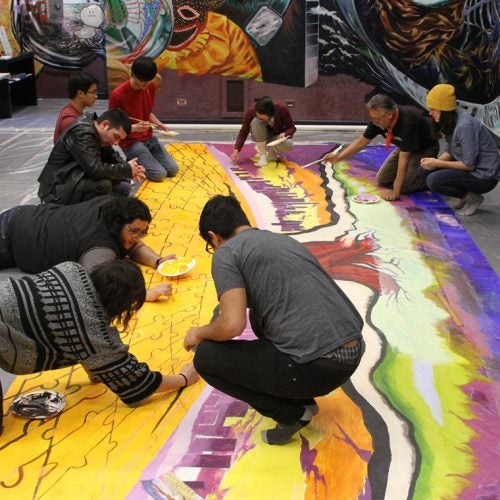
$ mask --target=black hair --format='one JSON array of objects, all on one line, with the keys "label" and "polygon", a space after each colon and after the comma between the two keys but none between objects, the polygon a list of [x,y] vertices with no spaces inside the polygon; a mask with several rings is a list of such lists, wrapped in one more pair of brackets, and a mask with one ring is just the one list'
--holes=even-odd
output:
[{"label": "black hair", "polygon": [[122,196],[114,198],[102,206],[100,215],[108,227],[110,233],[113,237],[117,238],[119,234],[125,225],[130,223],[135,219],[139,219],[150,223],[152,218],[149,208],[145,203],[137,198],[131,197],[120,197]]},{"label": "black hair", "polygon": [[208,231],[211,231],[225,239],[231,236],[236,228],[245,225],[251,225],[239,202],[236,198],[232,196],[216,195],[209,200],[205,205],[200,216],[199,227],[200,236],[206,241],[209,241]]},{"label": "black hair", "polygon": [[109,121],[110,128],[117,128],[115,129],[123,128],[123,129],[127,135],[131,133],[131,122],[129,117],[127,113],[123,110],[118,108],[108,110],[103,113],[96,119],[97,123],[101,123],[105,120]]},{"label": "black hair", "polygon": [[155,77],[157,73],[157,67],[154,59],[146,56],[140,56],[132,62],[131,70],[132,76],[136,78],[141,81],[146,82],[152,81]]},{"label": "black hair", "polygon": [[269,117],[273,117],[275,114],[275,105],[272,98],[268,96],[265,96],[258,99],[255,104],[255,111],[260,114],[263,114]]},{"label": "black hair", "polygon": [[146,298],[146,291],[144,278],[141,271],[138,266],[131,261],[125,259],[120,259],[110,262],[104,263],[94,268],[91,272],[90,277],[105,309],[111,320],[124,330],[126,329],[134,313],[138,311],[144,303]]},{"label": "black hair", "polygon": [[456,109],[451,111],[441,111],[439,122],[433,122],[433,127],[435,132],[439,136],[443,136],[445,137],[453,133],[458,119]]},{"label": "black hair", "polygon": [[74,99],[77,95],[78,91],[87,92],[92,85],[98,85],[98,80],[94,76],[82,71],[70,73],[67,86],[68,91],[68,95],[70,99]]}]

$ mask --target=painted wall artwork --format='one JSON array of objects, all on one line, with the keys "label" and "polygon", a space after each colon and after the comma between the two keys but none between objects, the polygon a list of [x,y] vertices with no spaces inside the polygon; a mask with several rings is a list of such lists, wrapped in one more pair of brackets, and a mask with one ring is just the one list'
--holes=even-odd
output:
[{"label": "painted wall artwork", "polygon": [[[364,319],[365,356],[351,381],[329,395],[316,399],[321,411],[286,446],[267,446],[259,433],[274,423],[243,403],[222,394],[201,381],[188,388],[169,395],[158,395],[142,406],[128,408],[102,384],[92,384],[81,367],[17,377],[4,396],[4,431],[0,439],[0,496],[3,500],[26,498],[66,498],[70,492],[81,498],[126,498],[130,500],[182,498],[269,500],[491,499],[500,497],[498,474],[500,435],[499,314],[500,282],[455,215],[438,195],[420,192],[393,203],[360,204],[353,201],[353,194],[376,192],[374,177],[387,152],[383,146],[371,146],[348,162],[300,168],[338,146],[332,143],[297,145],[283,161],[259,168],[253,145],[244,146],[241,165],[231,164],[231,144],[169,143],[169,150],[182,167],[175,183],[147,183],[137,195],[150,206],[153,216],[146,243],[161,253],[194,256],[197,265],[186,275],[170,279],[174,297],[155,303],[146,303],[136,316],[124,338],[137,358],[165,373],[176,373],[192,357],[181,346],[188,327],[208,322],[218,302],[210,271],[211,257],[198,233],[199,214],[207,199],[218,193],[237,195],[256,227],[290,234],[308,247],[352,300]],[[66,409],[50,420],[29,420],[15,416],[8,408],[18,395],[43,388],[57,391],[66,395]],[[150,267],[143,272],[148,286],[168,280]],[[243,338],[253,339],[249,327]]]},{"label": "painted wall artwork", "polygon": [[139,54],[155,57],[160,69],[174,69],[180,74],[216,74],[299,87],[309,87],[322,75],[348,74],[404,101],[423,105],[426,91],[440,81],[455,84],[461,104],[479,118],[492,130],[500,136],[500,53],[500,7],[497,0],[370,0],[366,2],[347,0],[206,0],[10,0],[1,3],[0,22],[11,29],[11,37],[17,46],[33,51],[41,65],[62,69],[85,68],[94,58],[106,58],[110,81],[115,83],[126,77],[128,65]]}]

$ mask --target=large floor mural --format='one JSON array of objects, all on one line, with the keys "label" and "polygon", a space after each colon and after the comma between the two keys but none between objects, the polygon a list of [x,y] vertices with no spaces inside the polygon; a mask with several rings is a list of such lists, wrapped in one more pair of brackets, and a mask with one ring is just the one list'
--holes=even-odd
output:
[{"label": "large floor mural", "polygon": [[[307,245],[355,303],[365,320],[366,353],[351,382],[318,401],[321,412],[286,446],[271,447],[262,442],[259,432],[273,424],[251,408],[212,389],[203,382],[135,408],[124,407],[103,385],[91,384],[80,367],[16,378],[5,396],[5,430],[0,439],[0,498],[66,498],[69,492],[84,498],[167,499],[176,491],[186,498],[229,499],[362,499],[499,498],[498,468],[500,443],[499,386],[500,340],[498,336],[500,281],[442,198],[422,192],[393,203],[359,204],[352,200],[354,194],[375,192],[374,175],[387,153],[384,147],[369,147],[347,163],[301,167],[336,147],[334,143],[297,145],[284,161],[258,168],[252,145],[244,146],[241,165],[230,163],[231,144],[170,144],[169,149],[181,166],[180,175],[165,182],[145,184],[138,194],[155,214],[146,242],[159,251],[195,257],[198,263],[188,274],[171,280],[174,297],[145,305],[124,337],[135,354],[156,369],[174,374],[191,356],[182,349],[182,339],[189,326],[206,323],[217,303],[210,275],[210,258],[197,231],[198,216],[206,200],[214,194],[232,192],[240,199],[256,226],[290,234]],[[44,421],[21,419],[8,411],[10,403],[19,394],[42,387],[65,393],[68,405],[57,417]],[[166,279],[151,269],[143,270],[149,286]]]},{"label": "large floor mural", "polygon": [[188,73],[201,75],[209,73],[301,87],[313,84],[319,74],[329,76],[347,73],[402,101],[424,105],[427,90],[442,81],[456,86],[460,103],[500,136],[500,59],[498,49],[500,41],[500,8],[497,0],[372,0],[365,2],[346,0],[255,0],[243,2],[238,0],[13,0],[0,5],[0,24],[8,28],[14,45],[34,52],[37,60],[44,66],[66,70],[86,68],[95,59],[106,60],[111,87],[127,76],[127,68],[137,55],[154,56],[160,69],[175,69],[180,75]]}]

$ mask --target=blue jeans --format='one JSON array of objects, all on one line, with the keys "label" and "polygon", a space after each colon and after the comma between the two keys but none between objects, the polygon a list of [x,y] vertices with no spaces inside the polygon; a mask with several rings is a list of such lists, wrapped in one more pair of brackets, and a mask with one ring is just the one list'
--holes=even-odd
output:
[{"label": "blue jeans", "polygon": [[340,363],[332,359],[319,358],[308,363],[301,364],[294,361],[290,356],[279,351],[270,341],[260,339],[251,341],[235,340],[218,342],[207,340],[202,341],[196,348],[194,359],[194,366],[202,378],[213,387],[235,398],[246,402],[263,415],[287,425],[294,423],[301,418],[304,412],[304,406],[314,404],[314,397],[328,394],[346,382],[357,368],[357,364]]},{"label": "blue jeans", "polygon": [[136,158],[139,164],[145,167],[146,177],[150,180],[156,182],[160,182],[166,177],[174,177],[178,172],[179,168],[176,162],[167,152],[154,135],[147,140],[136,142],[127,148],[122,148],[128,160]]},{"label": "blue jeans", "polygon": [[499,181],[493,179],[487,180],[476,177],[471,172],[453,169],[438,169],[431,171],[421,169],[422,172],[426,179],[427,186],[431,192],[453,197],[461,198],[469,192],[480,194],[486,193],[494,189]]}]

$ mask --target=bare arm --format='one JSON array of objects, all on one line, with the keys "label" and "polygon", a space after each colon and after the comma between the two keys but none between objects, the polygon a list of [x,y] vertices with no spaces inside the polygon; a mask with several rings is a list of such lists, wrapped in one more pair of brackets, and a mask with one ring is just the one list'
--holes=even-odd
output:
[{"label": "bare arm", "polygon": [[351,157],[366,147],[371,141],[363,136],[361,136],[354,141],[341,151],[337,154],[330,154],[325,157],[324,161],[328,161],[332,163],[336,163],[343,160],[347,159]]},{"label": "bare arm", "polygon": [[408,170],[408,165],[411,153],[407,152],[400,151],[399,154],[396,176],[394,181],[392,190],[387,191],[383,196],[384,199],[388,201],[393,201],[399,199],[401,193],[401,189]]},{"label": "bare arm", "polygon": [[[155,268],[162,262],[169,259],[175,258],[175,254],[168,255],[163,257],[159,255],[141,241],[140,241],[134,245],[129,254],[129,258],[135,262]],[[146,301],[151,302],[157,301],[161,295],[170,296],[171,294],[171,286],[167,283],[162,283],[148,290],[146,294]]]},{"label": "bare arm", "polygon": [[179,372],[185,376],[179,375],[162,375],[162,381],[160,385],[154,393],[161,393],[168,392],[180,389],[193,384],[199,379],[199,376],[192,364],[184,366]]},{"label": "bare arm", "polygon": [[218,317],[209,324],[199,327],[193,327],[189,329],[184,340],[184,349],[189,350],[196,346],[203,340],[226,341],[241,335],[246,325],[246,309],[247,305],[246,296],[246,290],[243,288],[235,288],[224,292],[220,298],[220,313]]},{"label": "bare arm", "polygon": [[168,126],[160,121],[152,111],[149,116],[149,121],[154,124],[159,128],[157,129],[166,130],[170,130]]}]

